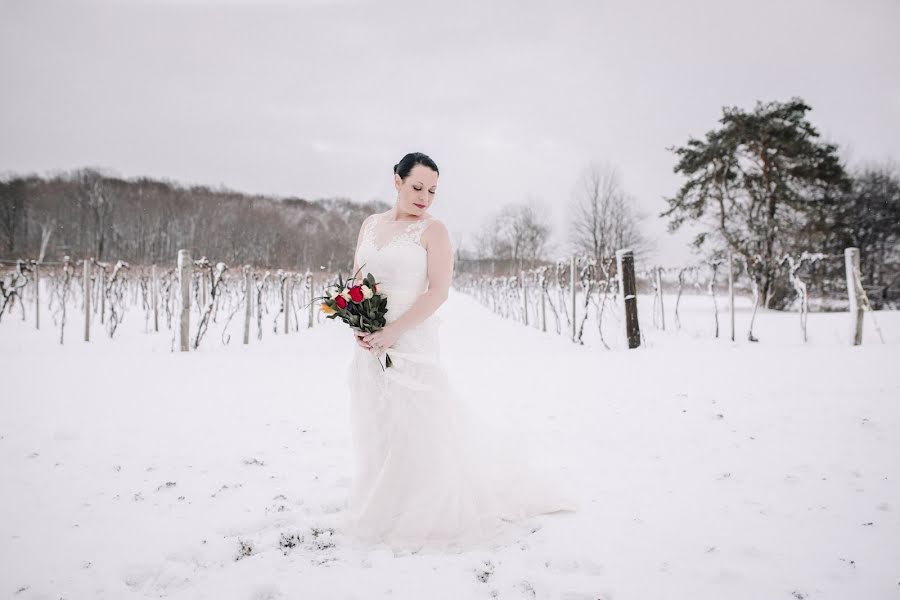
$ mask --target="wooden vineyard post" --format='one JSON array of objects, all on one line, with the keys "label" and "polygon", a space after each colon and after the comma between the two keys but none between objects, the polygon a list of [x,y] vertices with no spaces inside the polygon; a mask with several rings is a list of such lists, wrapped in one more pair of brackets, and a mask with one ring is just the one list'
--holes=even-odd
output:
[{"label": "wooden vineyard post", "polygon": [[851,318],[851,339],[852,345],[860,345],[862,341],[864,309],[863,308],[863,300],[861,297],[862,287],[858,277],[860,262],[859,248],[851,247],[844,249],[846,277],[849,301],[849,310]]},{"label": "wooden vineyard post", "polygon": [[626,334],[629,348],[637,348],[640,344],[640,334],[638,318],[633,253],[630,249],[616,250],[617,268],[620,287],[622,291],[625,310],[626,324]]},{"label": "wooden vineyard post", "polygon": [[105,277],[106,272],[104,267],[101,267],[99,273],[99,285],[98,289],[100,304],[100,318],[101,324],[105,324],[105,309],[106,305],[105,288],[106,284]]},{"label": "wooden vineyard post", "polygon": [[576,331],[576,291],[575,287],[576,279],[576,258],[574,254],[571,258],[570,271],[571,310],[572,340],[575,343],[577,334]]},{"label": "wooden vineyard post", "polygon": [[729,268],[728,273],[728,280],[730,303],[731,341],[735,341],[735,317],[734,294],[734,272],[733,254],[729,252],[728,259]]},{"label": "wooden vineyard post", "polygon": [[192,268],[192,262],[189,250],[181,249],[178,252],[177,265],[181,294],[181,298],[179,328],[180,351],[184,352],[189,351],[190,341],[190,318],[191,300],[190,295]]},{"label": "wooden vineyard post", "polygon": [[290,290],[291,276],[287,273],[282,281],[282,286],[284,314],[284,333],[288,335],[289,331],[291,292]]},{"label": "wooden vineyard post", "polygon": [[315,304],[312,299],[314,295],[313,278],[312,274],[308,274],[306,277],[306,283],[309,294],[310,301],[309,306],[309,313],[308,328],[312,328],[314,324],[315,314]]},{"label": "wooden vineyard post", "polygon": [[35,261],[33,272],[34,272],[35,292],[35,321],[36,329],[40,329],[40,286],[39,263]]},{"label": "wooden vineyard post", "polygon": [[543,287],[543,276],[541,279],[540,293],[541,299],[541,328],[542,332],[546,332],[546,316],[545,295],[545,291]]},{"label": "wooden vineyard post", "polygon": [[245,284],[245,315],[243,339],[244,345],[249,344],[250,330],[250,324],[252,317],[253,288],[252,283],[252,267],[246,264],[243,269]]},{"label": "wooden vineyard post", "polygon": [[656,269],[656,285],[660,310],[661,325],[661,329],[665,332],[665,317],[663,300],[662,279],[662,267],[658,266]]},{"label": "wooden vineyard post", "polygon": [[151,299],[153,310],[154,331],[159,332],[158,311],[158,280],[156,264],[155,264],[151,266]]},{"label": "wooden vineyard post", "polygon": [[520,270],[520,284],[522,292],[523,304],[523,311],[524,325],[528,326],[528,306],[526,284],[525,272]]},{"label": "wooden vineyard post", "polygon": [[201,312],[205,310],[207,303],[207,279],[203,270],[201,270],[201,289],[200,306],[198,307]]},{"label": "wooden vineyard post", "polygon": [[91,284],[90,261],[87,259],[83,259],[83,283],[84,305],[85,316],[84,335],[84,341],[90,341],[91,300]]}]

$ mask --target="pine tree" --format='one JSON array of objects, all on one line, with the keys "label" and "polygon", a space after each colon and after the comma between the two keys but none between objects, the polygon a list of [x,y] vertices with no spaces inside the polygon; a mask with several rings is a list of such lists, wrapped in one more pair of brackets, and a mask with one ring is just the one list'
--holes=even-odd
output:
[{"label": "pine tree", "polygon": [[692,243],[699,250],[706,247],[716,252],[731,251],[743,256],[749,263],[758,258],[760,267],[755,273],[763,299],[771,300],[778,260],[786,252],[792,250],[794,235],[803,227],[815,208],[843,194],[849,188],[849,180],[839,159],[836,145],[818,141],[819,133],[804,117],[811,108],[802,99],[793,98],[787,102],[758,103],[750,113],[736,107],[724,108],[720,128],[709,131],[703,140],[691,138],[685,146],[671,149],[679,158],[674,170],[688,178],[674,197],[666,199],[670,206],[659,215],[671,218],[667,230],[675,231],[686,222],[693,222],[703,228]]}]

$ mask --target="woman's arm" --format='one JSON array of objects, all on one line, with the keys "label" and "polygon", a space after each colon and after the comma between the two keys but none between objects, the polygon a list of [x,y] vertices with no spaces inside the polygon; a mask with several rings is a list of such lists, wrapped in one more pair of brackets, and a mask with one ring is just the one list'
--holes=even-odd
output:
[{"label": "woman's arm", "polygon": [[445,225],[440,221],[436,220],[423,231],[421,241],[427,252],[427,269],[428,289],[420,295],[412,306],[400,317],[385,327],[391,327],[401,333],[419,324],[436,311],[446,300],[448,296],[452,275],[454,258],[448,232]]}]

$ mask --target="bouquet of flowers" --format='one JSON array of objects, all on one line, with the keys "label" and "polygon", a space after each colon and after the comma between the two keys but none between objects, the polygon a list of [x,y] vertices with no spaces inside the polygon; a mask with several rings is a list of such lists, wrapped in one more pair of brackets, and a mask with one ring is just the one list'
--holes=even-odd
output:
[{"label": "bouquet of flowers", "polygon": [[[369,333],[377,331],[384,327],[386,323],[385,315],[387,311],[387,297],[377,293],[377,284],[372,273],[368,273],[360,285],[349,285],[356,279],[356,274],[350,279],[343,281],[339,273],[337,282],[328,286],[326,296],[313,298],[313,300],[321,300],[320,310],[328,315],[329,319],[339,318],[355,329]],[[392,367],[392,362],[390,357],[386,352],[385,357],[386,367]]]}]

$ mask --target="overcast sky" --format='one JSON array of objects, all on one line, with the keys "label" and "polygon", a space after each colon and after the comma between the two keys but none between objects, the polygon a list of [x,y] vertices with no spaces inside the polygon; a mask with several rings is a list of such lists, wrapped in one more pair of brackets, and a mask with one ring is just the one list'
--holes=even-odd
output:
[{"label": "overcast sky", "polygon": [[680,184],[669,148],[716,127],[723,105],[752,108],[757,100],[785,100],[798,94],[813,107],[810,118],[827,140],[838,143],[850,164],[900,157],[900,0],[578,2],[505,0],[426,2],[127,0],[115,2],[0,0],[0,173],[43,173],[91,165],[105,167],[127,178],[143,175],[282,196],[394,200],[391,167],[408,151],[423,151],[436,160],[442,174],[432,213],[442,218],[461,244],[502,204],[537,199],[551,211],[558,248],[563,249],[567,211],[579,173],[590,161],[606,161],[619,169],[624,186],[651,217],[645,230],[658,242],[660,264],[672,265],[690,261],[688,234],[670,235],[657,215]]}]

